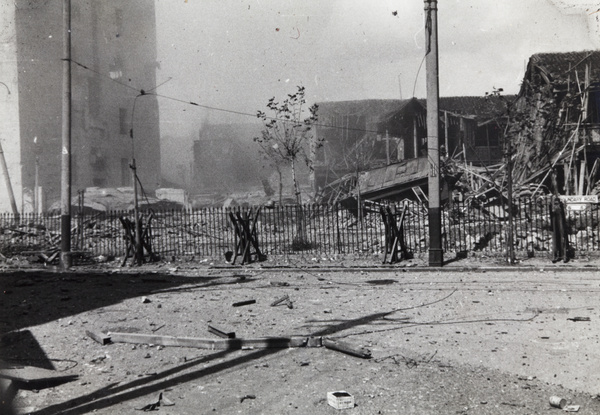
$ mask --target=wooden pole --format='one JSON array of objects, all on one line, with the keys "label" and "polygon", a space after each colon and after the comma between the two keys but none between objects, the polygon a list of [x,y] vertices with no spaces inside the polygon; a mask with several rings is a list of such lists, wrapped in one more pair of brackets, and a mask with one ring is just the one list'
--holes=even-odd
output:
[{"label": "wooden pole", "polygon": [[390,165],[390,151],[389,138],[389,134],[387,129],[386,131],[386,159],[387,165]]},{"label": "wooden pole", "polygon": [[418,150],[418,138],[417,127],[417,123],[416,114],[413,120],[413,152],[414,158],[418,158],[419,157]]},{"label": "wooden pole", "polygon": [[443,266],[443,253],[441,243],[441,223],[440,178],[439,125],[439,81],[437,27],[437,0],[424,0],[426,24],[425,30],[426,36],[426,59],[427,109],[427,141],[429,168],[428,188],[429,208],[429,236],[430,240],[429,255],[429,266],[439,267]]},{"label": "wooden pole", "polygon": [[61,167],[61,263],[63,269],[67,269],[72,266],[71,257],[71,150],[71,0],[63,0],[63,45],[64,49],[63,54],[63,85],[62,108],[62,144]]},{"label": "wooden pole", "polygon": [[35,166],[34,187],[34,193],[33,197],[34,211],[35,214],[38,214],[40,209],[39,192],[39,156],[36,155],[35,162]]}]

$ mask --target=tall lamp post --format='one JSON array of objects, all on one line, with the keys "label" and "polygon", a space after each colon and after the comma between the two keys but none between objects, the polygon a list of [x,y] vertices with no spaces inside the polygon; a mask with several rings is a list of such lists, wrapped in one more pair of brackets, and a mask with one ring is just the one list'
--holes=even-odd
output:
[{"label": "tall lamp post", "polygon": [[426,65],[427,107],[427,141],[429,168],[428,183],[429,211],[429,236],[430,240],[429,255],[429,266],[438,267],[443,266],[443,254],[441,241],[440,172],[439,131],[439,84],[437,26],[437,0],[424,0],[425,7]]}]

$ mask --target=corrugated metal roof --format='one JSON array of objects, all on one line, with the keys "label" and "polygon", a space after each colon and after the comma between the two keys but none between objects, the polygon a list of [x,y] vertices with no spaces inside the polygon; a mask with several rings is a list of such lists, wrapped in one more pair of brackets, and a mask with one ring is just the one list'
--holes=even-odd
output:
[{"label": "corrugated metal roof", "polygon": [[362,174],[359,181],[359,186],[361,194],[368,198],[375,194],[387,191],[409,189],[419,181],[426,180],[428,176],[428,162],[425,156],[420,158],[407,160],[377,169],[371,170]]}]

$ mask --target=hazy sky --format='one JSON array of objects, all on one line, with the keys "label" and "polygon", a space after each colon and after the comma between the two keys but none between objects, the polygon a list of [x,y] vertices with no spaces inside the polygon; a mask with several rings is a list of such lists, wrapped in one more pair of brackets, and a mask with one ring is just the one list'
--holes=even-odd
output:
[{"label": "hazy sky", "polygon": [[[404,98],[425,96],[425,65],[418,71],[424,55],[423,17],[423,0],[157,0],[157,23],[160,67],[157,83],[173,78],[158,89],[159,93],[220,108],[254,114],[273,96],[279,97],[294,91],[296,85],[304,85],[310,101],[322,101],[377,98]],[[528,57],[539,52],[586,50],[595,48],[584,10],[559,8],[566,0],[439,0],[439,15],[440,96],[481,95],[495,87],[502,87],[508,93],[517,93]],[[186,129],[186,119],[220,121],[224,114],[161,101],[165,135],[175,127]],[[251,117],[231,116],[228,121],[246,122]]]},{"label": "hazy sky", "polygon": [[[251,114],[263,108],[270,97],[280,98],[295,91],[297,85],[304,85],[309,102],[382,98],[388,99],[426,96],[424,53],[424,0],[156,0],[159,69],[157,73],[157,84],[168,81],[157,89],[159,94],[226,110]],[[483,95],[494,88],[503,88],[507,94],[518,92],[526,64],[532,53],[597,49],[598,7],[592,8],[592,2],[583,0],[438,0],[440,79],[440,96]],[[162,142],[162,171],[169,172],[169,166],[191,164],[191,144],[203,122],[258,122],[255,117],[208,110],[159,98],[161,113],[161,136],[169,138]]]}]

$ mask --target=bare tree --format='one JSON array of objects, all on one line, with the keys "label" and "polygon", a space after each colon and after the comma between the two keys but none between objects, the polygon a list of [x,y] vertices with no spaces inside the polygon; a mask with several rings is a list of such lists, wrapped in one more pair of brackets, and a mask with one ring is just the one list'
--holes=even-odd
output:
[{"label": "bare tree", "polygon": [[264,128],[260,137],[255,137],[254,141],[258,143],[264,156],[271,161],[273,165],[279,167],[287,165],[291,171],[297,205],[303,204],[297,176],[297,166],[299,161],[304,161],[309,168],[313,169],[313,157],[311,157],[311,141],[313,137],[313,127],[317,120],[317,103],[306,109],[305,91],[304,87],[298,85],[296,94],[288,94],[286,99],[280,103],[275,101],[274,97],[269,100],[266,112],[258,111],[256,116],[264,122]]}]

